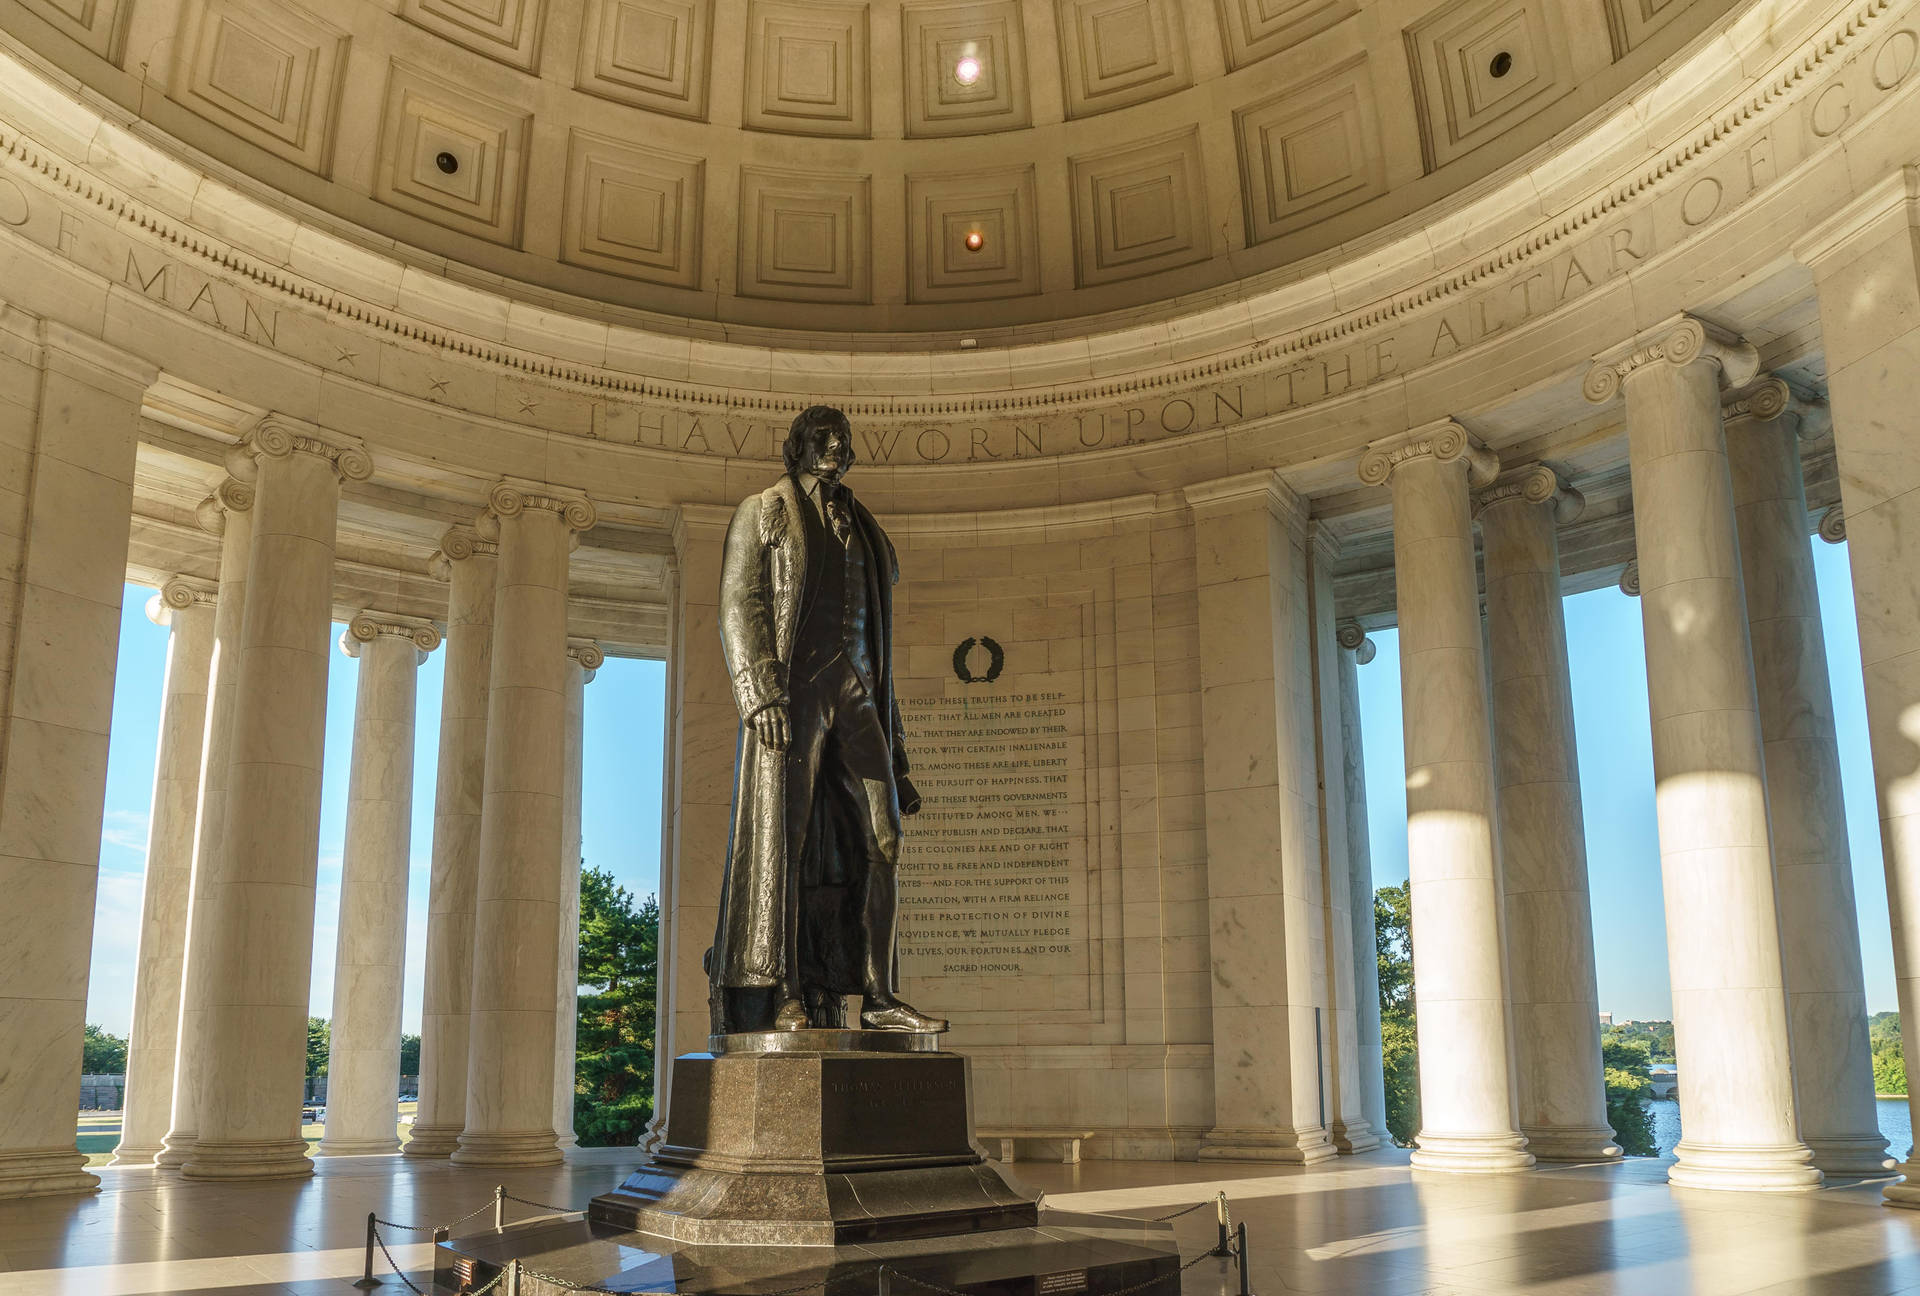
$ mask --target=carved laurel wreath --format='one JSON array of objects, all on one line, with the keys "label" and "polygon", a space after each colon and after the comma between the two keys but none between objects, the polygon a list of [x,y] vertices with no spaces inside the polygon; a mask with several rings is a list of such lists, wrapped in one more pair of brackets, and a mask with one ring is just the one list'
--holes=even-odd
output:
[{"label": "carved laurel wreath", "polygon": [[[1004,668],[1005,650],[991,637],[968,637],[959,644],[954,651],[952,660],[955,676],[964,683],[992,682],[998,678]],[[972,673],[967,663],[968,655],[976,645],[984,647],[989,655],[989,662],[984,675],[977,676]]]}]

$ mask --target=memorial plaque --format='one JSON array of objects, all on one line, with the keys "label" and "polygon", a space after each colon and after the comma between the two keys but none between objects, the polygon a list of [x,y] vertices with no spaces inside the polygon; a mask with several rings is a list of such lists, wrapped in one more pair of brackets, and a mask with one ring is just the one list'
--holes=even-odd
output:
[{"label": "memorial plaque", "polygon": [[946,696],[901,698],[903,721],[924,808],[909,824],[900,867],[900,955],[902,975],[911,981],[941,977],[988,978],[1054,977],[1085,973],[1087,966],[1087,804],[1081,699],[1066,686],[1045,687],[1045,677],[1020,677],[1016,687],[998,688],[962,659],[990,660],[986,646],[956,653],[956,685]]}]

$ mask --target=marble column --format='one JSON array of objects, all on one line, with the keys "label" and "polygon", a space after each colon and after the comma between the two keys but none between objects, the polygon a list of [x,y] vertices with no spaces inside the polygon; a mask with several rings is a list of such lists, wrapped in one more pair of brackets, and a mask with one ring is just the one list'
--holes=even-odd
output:
[{"label": "marble column", "polygon": [[1360,1096],[1367,1124],[1383,1138],[1387,1137],[1378,974],[1378,959],[1363,746],[1357,687],[1357,667],[1372,662],[1377,649],[1358,622],[1342,621],[1335,628],[1339,650],[1338,704],[1343,758],[1338,774],[1339,786],[1326,788],[1325,795],[1344,797],[1346,821],[1356,1009],[1356,1043],[1361,1073]]},{"label": "marble column", "polygon": [[[1903,1023],[1920,1023],[1920,457],[1913,450],[1920,437],[1920,166],[1897,169],[1794,245],[1795,256],[1812,269],[1818,300],[1856,616],[1891,926],[1898,1005]],[[1905,1178],[1884,1190],[1889,1204],[1920,1208],[1920,1158],[1909,1151],[1901,1168]],[[1920,1124],[1920,1085],[1909,1084],[1909,1107]]]},{"label": "marble column", "polygon": [[1610,1161],[1623,1155],[1607,1122],[1592,920],[1556,527],[1577,517],[1584,503],[1544,464],[1530,464],[1506,473],[1474,500],[1483,542],[1500,853],[1520,1128],[1534,1157],[1543,1161]]},{"label": "marble column", "polygon": [[1758,365],[1752,347],[1682,315],[1595,362],[1584,381],[1586,396],[1597,404],[1624,390],[1650,714],[1681,1108],[1687,1116],[1669,1182],[1681,1187],[1785,1191],[1816,1187],[1822,1178],[1797,1130],[1790,1058],[1790,1038],[1767,811],[1763,745],[1719,390],[1751,379]]},{"label": "marble column", "polygon": [[1411,1162],[1419,1169],[1470,1172],[1516,1171],[1534,1164],[1517,1125],[1505,969],[1485,663],[1468,489],[1491,483],[1498,460],[1449,419],[1371,445],[1358,467],[1364,484],[1391,486],[1409,815],[1408,844],[1422,1123]]},{"label": "marble column", "polygon": [[1214,1122],[1200,1146],[1199,1158],[1312,1163],[1333,1157],[1322,1056],[1327,1001],[1324,900],[1319,852],[1312,840],[1318,821],[1304,505],[1270,472],[1263,471],[1185,489],[1194,518],[1199,635],[1213,1054]]},{"label": "marble column", "polygon": [[561,1161],[553,1126],[557,938],[559,929],[568,562],[574,535],[593,526],[596,511],[586,497],[535,483],[502,481],[488,501],[500,528],[475,929],[466,1123],[452,1160],[471,1165],[542,1165]]},{"label": "marble column", "polygon": [[429,567],[449,584],[446,658],[443,678],[423,998],[421,1066],[416,1120],[403,1153],[413,1157],[448,1157],[465,1125],[475,899],[479,873],[479,847],[497,558],[498,519],[483,512],[473,527],[451,528]]},{"label": "marble column", "polygon": [[604,654],[592,640],[570,639],[567,645],[563,762],[561,877],[562,887],[558,944],[555,1033],[554,1129],[561,1149],[577,1146],[573,1117],[577,1055],[578,969],[581,870],[583,865],[582,806],[584,763],[584,690],[604,660]]},{"label": "marble column", "polygon": [[259,468],[248,576],[233,713],[221,872],[208,899],[212,925],[207,962],[213,986],[206,1008],[205,1070],[197,1140],[181,1171],[187,1178],[224,1180],[304,1177],[312,1171],[300,1130],[306,1052],[336,519],[342,479],[365,480],[372,462],[356,443],[302,422],[272,414],[251,438]]},{"label": "marble column", "polygon": [[1360,981],[1357,940],[1361,932],[1351,906],[1364,899],[1367,909],[1365,953],[1373,958],[1371,896],[1352,886],[1349,805],[1343,786],[1346,751],[1339,696],[1343,651],[1339,644],[1333,592],[1333,566],[1340,550],[1337,542],[1323,525],[1314,522],[1308,555],[1312,656],[1311,704],[1314,720],[1321,880],[1324,905],[1329,1057],[1327,1069],[1332,1080],[1328,1117],[1329,1139],[1340,1153],[1360,1153],[1379,1145],[1384,1125],[1373,1124],[1366,1109],[1366,1090],[1371,1081],[1361,1030],[1367,1007],[1360,996],[1372,993],[1374,1071],[1379,1067],[1377,976]]},{"label": "marble column", "polygon": [[740,721],[719,640],[718,599],[723,542],[732,509],[684,503],[675,517],[672,627],[667,674],[666,742],[661,901],[662,917],[656,1024],[655,1114],[648,1128],[648,1140],[656,1143],[664,1128],[670,1097],[670,1059],[685,1051],[703,1051],[709,1027],[707,978],[701,962],[716,927],[721,870],[713,862],[725,859],[730,825],[733,763]]},{"label": "marble column", "polygon": [[340,640],[341,651],[359,660],[334,972],[325,1132],[316,1150],[321,1156],[397,1153],[397,1105],[413,787],[417,668],[440,642],[439,631],[427,622],[364,610],[352,618]]},{"label": "marble column", "polygon": [[1880,1174],[1893,1167],[1878,1125],[1863,969],[1833,708],[1798,444],[1802,416],[1790,409],[1787,384],[1771,376],[1722,409],[1761,725],[1775,879],[1787,991],[1799,1128],[1818,1168],[1828,1174]]},{"label": "marble column", "polygon": [[114,677],[129,539],[137,436],[143,394],[156,376],[152,365],[58,324],[0,307],[0,610],[0,855],[0,1076],[0,1199],[93,1191],[99,1179],[86,1171],[75,1137]]},{"label": "marble column", "polygon": [[232,743],[232,718],[251,539],[257,465],[246,438],[226,455],[228,475],[197,509],[200,526],[221,540],[219,576],[205,716],[202,761],[193,835],[185,960],[182,969],[170,1122],[156,1166],[178,1171],[197,1140],[205,1076],[207,1011],[214,992],[209,951],[215,926],[210,901],[222,872],[227,785]]},{"label": "marble column", "polygon": [[188,906],[215,616],[215,586],[176,576],[148,601],[147,617],[169,630],[152,799],[120,1142],[115,1148],[114,1165],[149,1165],[160,1151],[170,1124],[182,971],[186,954]]}]

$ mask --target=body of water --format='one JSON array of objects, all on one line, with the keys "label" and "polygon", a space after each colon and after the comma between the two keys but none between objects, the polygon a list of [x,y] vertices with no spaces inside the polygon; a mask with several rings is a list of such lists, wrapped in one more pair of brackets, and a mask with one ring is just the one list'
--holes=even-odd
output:
[{"label": "body of water", "polygon": [[[1914,1141],[1907,1100],[1899,1098],[1881,1098],[1877,1100],[1879,1127],[1889,1143],[1889,1154],[1900,1161],[1906,1159]],[[1650,1101],[1654,1118],[1655,1138],[1661,1154],[1671,1154],[1681,1135],[1681,1120],[1678,1102],[1672,1099]]]}]

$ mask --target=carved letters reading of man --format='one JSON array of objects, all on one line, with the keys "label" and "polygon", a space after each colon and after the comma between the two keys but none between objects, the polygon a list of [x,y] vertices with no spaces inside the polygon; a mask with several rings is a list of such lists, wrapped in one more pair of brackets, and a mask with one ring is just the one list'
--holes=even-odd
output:
[{"label": "carved letters reading of man", "polygon": [[903,816],[917,812],[920,802],[909,781],[891,669],[891,586],[899,579],[896,552],[875,519],[842,482],[855,457],[848,420],[838,409],[814,405],[795,418],[784,446],[785,476],[738,506],[726,536],[720,594],[720,632],[742,724],[736,768],[731,833],[714,947],[708,955],[715,1032],[844,1027],[845,995],[862,995],[861,1024],[869,1029],[934,1032],[947,1028],[896,998],[896,875]]}]

